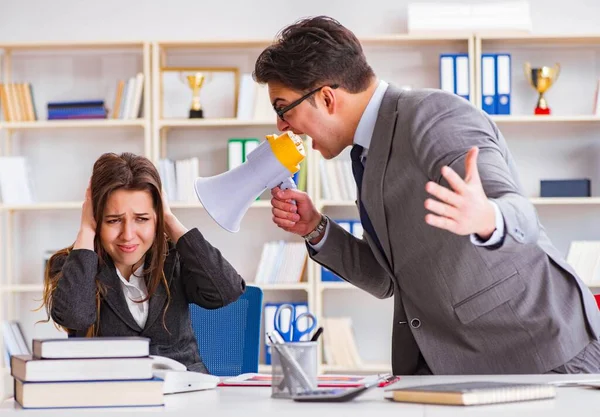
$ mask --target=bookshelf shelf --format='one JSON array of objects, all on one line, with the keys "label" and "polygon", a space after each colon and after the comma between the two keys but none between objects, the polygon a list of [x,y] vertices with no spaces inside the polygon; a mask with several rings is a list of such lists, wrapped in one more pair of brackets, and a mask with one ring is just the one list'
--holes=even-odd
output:
[{"label": "bookshelf shelf", "polygon": [[359,288],[347,282],[318,282],[318,287],[321,291],[326,290],[348,290],[357,289]]},{"label": "bookshelf shelf", "polygon": [[93,128],[106,128],[145,127],[147,122],[145,119],[120,120],[118,119],[91,119],[87,120],[44,120],[29,122],[4,122],[0,123],[0,129],[17,130],[48,129],[65,129],[72,128],[76,129]]},{"label": "bookshelf shelf", "polygon": [[31,284],[27,285],[13,285],[0,287],[0,292],[11,293],[35,292],[42,292],[43,290],[43,285]]},{"label": "bookshelf shelf", "polygon": [[409,46],[434,45],[453,43],[462,45],[469,41],[472,37],[471,33],[458,34],[450,33],[433,33],[431,34],[397,34],[374,36],[361,37],[359,40],[365,46]]},{"label": "bookshelf shelf", "polygon": [[527,116],[500,116],[496,115],[491,117],[493,121],[499,124],[518,123],[600,123],[600,116],[588,115],[557,116],[537,116],[533,115]]},{"label": "bookshelf shelf", "polygon": [[351,200],[322,200],[318,201],[318,205],[319,204],[321,208],[330,207],[356,207],[356,205],[355,201]]},{"label": "bookshelf shelf", "polygon": [[295,290],[310,291],[310,285],[305,282],[298,283],[280,284],[259,284],[248,282],[249,285],[258,286],[264,291],[274,291],[291,290]]},{"label": "bookshelf shelf", "polygon": [[[535,197],[530,199],[531,203],[537,205],[600,205],[600,197],[575,197],[571,198],[565,197]],[[333,200],[321,200],[319,203],[321,208],[336,207],[351,207],[355,208],[356,206],[354,201]]]},{"label": "bookshelf shelf", "polygon": [[600,197],[571,197],[573,198],[565,197],[547,197],[541,198],[530,198],[530,201],[535,205],[600,205]]},{"label": "bookshelf shelf", "polygon": [[0,50],[17,51],[53,50],[58,49],[62,50],[67,49],[79,50],[80,49],[90,50],[99,49],[118,49],[141,48],[145,45],[144,41],[106,41],[60,42],[42,42],[25,42],[3,43],[0,44]]},{"label": "bookshelf shelf", "polygon": [[534,45],[545,44],[549,46],[555,46],[574,45],[578,46],[593,45],[598,45],[600,42],[600,36],[596,34],[566,35],[541,34],[537,35],[507,34],[481,34],[478,36],[481,41],[492,43],[499,43],[504,46],[515,45],[523,45],[527,46]]},{"label": "bookshelf shelf", "polygon": [[7,205],[0,205],[0,210],[12,212],[21,211],[35,211],[58,210],[66,210],[81,209],[83,202],[81,201],[74,201],[72,202],[53,202],[39,203],[29,204]]},{"label": "bookshelf shelf", "polygon": [[158,126],[160,129],[165,128],[202,128],[215,127],[213,128],[222,127],[273,127],[277,124],[275,118],[272,120],[240,120],[233,118],[217,118],[213,119],[162,119],[158,122]]},{"label": "bookshelf shelf", "polygon": [[[203,209],[202,203],[196,202],[172,202],[169,206],[173,209]],[[271,206],[270,201],[259,200],[253,203],[250,207],[253,208],[270,208]]]},{"label": "bookshelf shelf", "polygon": [[[81,209],[83,202],[81,201],[74,201],[72,202],[58,202],[38,203],[22,205],[0,205],[0,211],[9,211],[13,212],[22,211],[37,211],[60,210],[77,210]],[[203,209],[202,203],[196,202],[172,202],[169,206],[173,209]],[[258,201],[252,204],[251,208],[270,208],[271,206],[270,201]]]}]

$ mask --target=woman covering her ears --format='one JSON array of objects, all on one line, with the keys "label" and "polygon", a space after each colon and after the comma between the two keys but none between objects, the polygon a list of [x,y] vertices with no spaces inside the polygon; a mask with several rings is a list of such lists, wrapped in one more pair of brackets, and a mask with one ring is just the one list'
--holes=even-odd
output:
[{"label": "woman covering her ears", "polygon": [[203,236],[197,228],[187,230],[172,213],[162,190],[160,177],[154,165],[147,158],[129,153],[120,154],[106,153],[95,162],[82,210],[81,225],[74,244],[55,253],[48,262],[45,273],[43,302],[48,315],[72,337],[95,337],[141,336],[150,338],[150,354],[169,357],[182,363],[191,371],[208,372],[199,355],[197,343],[191,325],[188,304],[193,303],[208,309],[220,308],[236,300],[245,291],[245,282],[228,261]]}]

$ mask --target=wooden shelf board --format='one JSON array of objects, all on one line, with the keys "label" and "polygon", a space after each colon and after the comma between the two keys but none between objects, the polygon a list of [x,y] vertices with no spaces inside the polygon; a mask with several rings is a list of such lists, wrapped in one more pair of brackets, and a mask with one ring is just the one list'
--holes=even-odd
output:
[{"label": "wooden shelf board", "polygon": [[535,205],[600,205],[600,197],[538,197],[529,199]]},{"label": "wooden shelf board", "polygon": [[354,200],[321,200],[317,202],[320,206],[321,207],[352,207],[356,208],[356,205]]},{"label": "wooden shelf board", "polygon": [[491,117],[494,122],[499,123],[574,123],[589,122],[596,123],[600,122],[600,116],[588,115],[555,116],[549,116],[521,115],[523,116],[515,115],[506,115],[508,116],[493,115]]},{"label": "wooden shelf board", "polygon": [[270,291],[293,290],[298,290],[309,291],[310,287],[307,282],[293,283],[266,284],[259,284],[252,282],[247,282],[248,285],[260,287],[263,291]]},{"label": "wooden shelf board", "polygon": [[22,130],[37,129],[47,129],[58,128],[62,129],[67,128],[107,128],[130,127],[144,127],[147,122],[143,119],[122,120],[114,119],[88,119],[86,120],[45,120],[26,122],[4,122],[0,123],[0,129]]},{"label": "wooden shelf board", "polygon": [[26,204],[4,205],[0,205],[0,210],[9,211],[33,211],[56,210],[66,210],[81,209],[83,202],[81,201],[76,201],[72,202],[52,202],[42,203]]},{"label": "wooden shelf board", "polygon": [[0,292],[12,293],[33,292],[43,292],[43,285],[33,284],[21,284],[23,285],[18,285],[0,286]]},{"label": "wooden shelf board", "polygon": [[118,48],[142,48],[145,42],[143,41],[88,41],[50,42],[41,41],[39,42],[22,42],[0,43],[0,49],[19,50],[61,49],[95,49]]},{"label": "wooden shelf board", "polygon": [[347,282],[343,281],[339,282],[319,282],[318,285],[321,290],[351,290],[355,289],[358,290],[358,287],[355,286]]},{"label": "wooden shelf board", "polygon": [[482,42],[490,42],[506,44],[539,44],[560,45],[571,44],[575,45],[586,44],[595,44],[600,47],[600,34],[563,35],[551,34],[538,34],[534,35],[528,34],[505,34],[500,33],[496,34],[484,34],[478,35]]},{"label": "wooden shelf board", "polygon": [[235,118],[196,119],[162,119],[157,122],[159,128],[192,128],[215,127],[253,127],[251,126],[263,127],[267,126],[272,127],[276,126],[275,112],[273,119],[268,121],[264,120],[239,120]]},{"label": "wooden shelf board", "polygon": [[[422,34],[396,34],[369,36],[359,37],[359,41],[364,45],[416,44],[461,41],[467,41],[473,36],[469,33],[456,33],[438,32],[440,33]],[[158,46],[164,48],[260,48],[264,48],[272,44],[274,39],[249,39],[245,40],[235,39],[216,39],[197,41],[192,40],[174,41],[165,41],[157,42]]]},{"label": "wooden shelf board", "polygon": [[[198,202],[171,202],[169,206],[173,209],[203,209],[202,203]],[[260,200],[254,202],[251,206],[251,208],[270,208],[271,204],[269,200]]]}]

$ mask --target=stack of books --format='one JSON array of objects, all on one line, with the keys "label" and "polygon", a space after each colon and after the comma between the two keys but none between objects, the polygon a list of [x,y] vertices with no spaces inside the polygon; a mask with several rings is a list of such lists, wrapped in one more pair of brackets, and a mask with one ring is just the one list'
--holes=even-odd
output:
[{"label": "stack of books", "polygon": [[50,102],[47,104],[48,120],[55,120],[88,119],[107,119],[107,110],[103,100],[92,100],[90,101],[80,101],[58,102]]},{"label": "stack of books", "polygon": [[34,339],[32,345],[32,355],[17,355],[11,357],[11,374],[14,379],[14,396],[17,403],[24,408],[116,407],[135,406],[164,406],[163,393],[163,380],[153,377],[152,360],[149,356],[149,339],[140,337],[122,338],[100,338]]}]

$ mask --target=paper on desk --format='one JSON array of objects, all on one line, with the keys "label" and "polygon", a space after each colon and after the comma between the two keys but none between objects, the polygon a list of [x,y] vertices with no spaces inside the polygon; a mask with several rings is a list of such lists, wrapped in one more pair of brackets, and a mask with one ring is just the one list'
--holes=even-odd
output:
[{"label": "paper on desk", "polygon": [[[318,387],[357,387],[376,380],[380,377],[377,375],[353,375],[331,374],[327,374],[318,376]],[[271,386],[272,375],[268,374],[250,373],[246,373],[238,376],[224,379],[219,385],[222,386]]]}]

